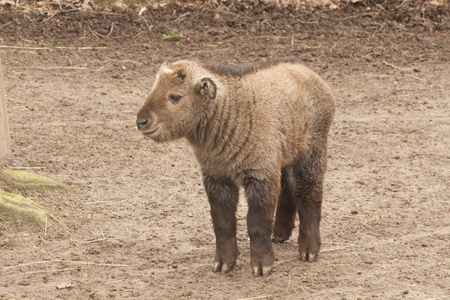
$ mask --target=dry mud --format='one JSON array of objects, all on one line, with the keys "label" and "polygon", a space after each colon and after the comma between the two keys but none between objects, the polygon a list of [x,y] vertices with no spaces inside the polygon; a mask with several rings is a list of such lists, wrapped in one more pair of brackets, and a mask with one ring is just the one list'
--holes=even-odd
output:
[{"label": "dry mud", "polygon": [[[20,226],[4,216],[0,220],[0,299],[400,299],[448,299],[450,292],[450,216],[449,212],[450,144],[450,55],[448,7],[427,5],[412,1],[375,1],[370,1],[367,7],[362,2],[341,5],[335,10],[294,7],[279,8],[268,5],[242,2],[215,7],[211,4],[192,6],[169,5],[156,9],[150,8],[139,17],[137,8],[88,12],[1,12],[0,17],[0,50],[5,76],[12,143],[11,155],[2,163],[9,168],[31,171],[72,185],[73,191],[64,193],[46,191],[32,192],[29,196],[43,204],[67,225],[70,231],[56,232]],[[249,249],[245,222],[246,202],[242,197],[238,211],[238,244],[240,251],[237,268],[229,275],[212,274],[215,244],[209,209],[198,166],[188,145],[183,141],[159,145],[140,136],[135,129],[135,115],[150,89],[158,66],[165,60],[192,59],[208,62],[236,63],[292,55],[303,60],[329,83],[337,98],[337,111],[329,141],[329,158],[322,222],[322,250],[317,263],[303,263],[297,260],[296,232],[285,244],[275,245],[276,265],[270,278],[254,278],[249,267]],[[162,41],[162,34],[182,33],[185,38],[177,42]]]}]

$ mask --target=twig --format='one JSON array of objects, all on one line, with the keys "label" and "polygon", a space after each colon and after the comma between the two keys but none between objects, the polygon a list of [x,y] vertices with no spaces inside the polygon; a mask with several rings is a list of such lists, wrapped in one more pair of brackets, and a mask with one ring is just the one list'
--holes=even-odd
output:
[{"label": "twig", "polygon": [[20,264],[6,267],[2,268],[5,269],[9,269],[17,267],[27,266],[37,264],[41,264],[55,262],[59,262],[62,260],[51,260],[49,261],[39,261],[27,263]]},{"label": "twig", "polygon": [[322,244],[330,244],[343,245],[347,245],[356,246],[356,244],[341,242],[322,242]]},{"label": "twig", "polygon": [[226,49],[222,49],[208,50],[204,50],[190,51],[190,53],[197,53],[216,52],[227,51],[230,49],[228,48],[224,48]]},{"label": "twig", "polygon": [[109,36],[113,33],[111,32],[113,32],[115,23],[113,22],[112,21],[110,32],[106,35]]},{"label": "twig", "polygon": [[411,1],[409,0],[405,0],[395,8],[397,9],[404,5],[405,3]]},{"label": "twig", "polygon": [[331,249],[325,249],[320,251],[319,253],[322,253],[335,251],[347,249],[345,248],[333,248]]},{"label": "twig", "polygon": [[114,284],[119,283],[124,281],[122,280],[114,280],[116,281],[105,282],[105,284]]},{"label": "twig", "polygon": [[97,33],[88,25],[88,27],[91,32],[97,39],[101,39],[102,37]]},{"label": "twig", "polygon": [[60,46],[52,48],[46,47],[30,47],[18,46],[0,45],[0,48],[12,49],[31,50],[44,50],[61,49],[65,49],[84,50],[92,50],[105,49],[109,47],[68,47]]},{"label": "twig", "polygon": [[145,17],[142,15],[141,16],[141,17],[144,21],[147,27],[148,31],[151,31],[153,26],[149,24]]},{"label": "twig", "polygon": [[407,68],[402,68],[390,63],[389,63],[385,61],[383,61],[384,64],[398,70],[405,72],[408,72],[412,70]]},{"label": "twig", "polygon": [[289,276],[288,285],[287,283],[286,293],[290,292],[289,291],[290,286],[291,282],[291,276]]},{"label": "twig", "polygon": [[24,50],[22,49],[31,50],[50,50],[50,48],[44,47],[30,47],[16,46],[12,46],[0,45],[0,48],[5,48],[16,49],[20,49]]},{"label": "twig", "polygon": [[90,68],[83,67],[79,67],[74,66],[70,67],[53,67],[43,68],[37,67],[33,69],[45,70],[49,70],[66,69],[83,70],[87,70]]},{"label": "twig", "polygon": [[105,61],[111,62],[115,62],[128,63],[132,63],[140,66],[141,65],[144,63],[136,61],[130,60],[119,60],[109,59]]},{"label": "twig", "polygon": [[89,241],[80,241],[80,243],[87,244],[91,243],[104,241],[108,239],[105,238],[100,238],[102,239],[98,239]]},{"label": "twig", "polygon": [[185,18],[186,17],[190,15],[190,12],[186,12],[188,13],[185,13],[181,15],[176,19],[175,18],[175,22],[179,22]]},{"label": "twig", "polygon": [[322,291],[314,294],[312,294],[312,296],[316,296],[324,294],[337,294],[347,292],[351,292],[357,290],[362,289],[362,287],[357,287],[355,288],[343,290],[334,290],[334,291],[329,289],[327,290]]},{"label": "twig", "polygon": [[68,263],[79,264],[96,266],[115,267],[127,267],[127,265],[121,264],[106,264],[90,262],[78,261],[74,261],[58,259],[57,260],[39,261],[27,263],[20,264],[12,266],[5,267],[3,268],[4,270],[18,267],[28,266],[38,264],[57,263],[61,262],[64,263]]},{"label": "twig", "polygon": [[61,46],[53,48],[56,49],[67,49],[84,50],[94,50],[101,49],[105,49],[108,47],[68,47]]},{"label": "twig", "polygon": [[12,169],[16,170],[20,170],[35,169],[43,169],[43,167],[9,167]]},{"label": "twig", "polygon": [[0,224],[7,232],[10,232],[7,227],[2,224]]},{"label": "twig", "polygon": [[310,21],[312,22],[307,21],[307,22],[299,20],[298,21],[299,23],[304,24],[316,24],[320,23],[316,21]]},{"label": "twig", "polygon": [[240,298],[236,300],[249,300],[258,299],[262,299],[272,297],[274,297],[274,295],[270,294],[271,295],[266,295],[254,297],[246,298]]},{"label": "twig", "polygon": [[360,14],[348,17],[341,19],[335,20],[338,21],[343,21],[356,18],[365,16],[369,16],[377,13],[362,13],[364,14]]},{"label": "twig", "polygon": [[446,299],[450,299],[450,295],[447,295],[445,296],[433,298],[428,298],[424,300],[435,300]]},{"label": "twig", "polygon": [[95,266],[113,267],[126,267],[129,265],[121,264],[111,264],[97,263],[91,262],[77,261],[63,260],[59,260],[59,262],[64,262],[68,263],[79,264]]},{"label": "twig", "polygon": [[10,21],[10,22],[4,24],[0,26],[0,29],[4,27],[5,27],[13,22],[14,21]]},{"label": "twig", "polygon": [[58,11],[54,13],[52,15],[46,19],[41,22],[44,23],[48,21],[58,14],[60,12]]},{"label": "twig", "polygon": [[410,97],[410,94],[403,94],[405,95],[401,95],[393,96],[393,98],[401,98]]},{"label": "twig", "polygon": [[[286,263],[292,262],[300,259],[298,258],[300,257],[295,257],[290,259],[281,261],[274,263],[275,267],[276,265],[280,265]],[[347,249],[345,248],[333,248],[331,249],[325,249],[320,251],[319,253],[323,253],[335,251]]]},{"label": "twig", "polygon": [[426,81],[427,80],[413,75],[408,75],[406,76],[411,77],[418,80],[422,81]]},{"label": "twig", "polygon": [[275,27],[273,25],[269,23],[267,19],[265,19],[259,24],[261,25],[266,24],[272,27]]},{"label": "twig", "polygon": [[274,263],[274,265],[278,265],[291,262],[294,261],[299,260],[299,257],[294,257],[296,258],[292,258],[290,259],[281,261]]},{"label": "twig", "polygon": [[67,271],[80,270],[84,268],[78,267],[76,268],[72,268],[58,269],[50,270],[34,271],[25,272],[25,274],[30,274],[47,273],[60,272]]}]

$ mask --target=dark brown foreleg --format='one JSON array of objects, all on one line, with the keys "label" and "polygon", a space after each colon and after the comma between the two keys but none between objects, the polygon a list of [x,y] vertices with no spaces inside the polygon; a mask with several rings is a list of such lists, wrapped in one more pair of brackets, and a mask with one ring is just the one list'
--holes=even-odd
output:
[{"label": "dark brown foreleg", "polygon": [[248,232],[250,239],[250,245],[251,265],[254,276],[268,275],[271,273],[274,257],[271,240],[273,225],[273,217],[276,201],[279,191],[280,182],[279,177],[274,180],[259,180],[255,178],[247,178],[244,183],[244,186],[249,208],[247,218]]},{"label": "dark brown foreleg", "polygon": [[235,217],[238,201],[238,188],[235,183],[228,179],[215,178],[204,174],[204,184],[205,188],[211,208],[211,213],[216,239],[216,252],[213,272],[219,272],[226,273],[230,271],[235,267],[238,253],[236,237],[236,215]]},{"label": "dark brown foreleg", "polygon": [[289,239],[293,230],[295,226],[295,220],[297,209],[297,203],[293,197],[293,193],[292,184],[293,178],[289,177],[292,176],[288,170],[283,170],[281,178],[281,190],[279,199],[277,205],[275,221],[273,233],[272,241],[276,243],[281,243]]}]

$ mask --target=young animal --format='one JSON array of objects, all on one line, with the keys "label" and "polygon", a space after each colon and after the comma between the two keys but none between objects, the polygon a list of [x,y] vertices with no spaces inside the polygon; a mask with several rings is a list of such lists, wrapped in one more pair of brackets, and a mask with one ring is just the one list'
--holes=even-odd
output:
[{"label": "young animal", "polygon": [[[294,227],[296,212],[300,219],[298,243],[301,261],[316,261],[321,243],[319,228],[321,213],[324,174],[326,166],[327,137],[335,109],[335,99],[330,89],[319,76],[292,57],[265,62],[235,66],[216,65],[208,66],[190,61],[180,61],[170,64],[163,64],[157,73],[154,85],[147,99],[137,115],[137,127],[141,133],[157,142],[162,142],[185,138],[191,145],[202,170],[204,185],[211,208],[211,213],[216,239],[216,253],[213,271],[226,273],[234,268],[238,253],[236,237],[236,214],[239,187],[243,185],[248,203],[247,223],[250,240],[251,267],[255,276],[270,275],[274,259],[271,238],[274,243],[284,242],[289,238]],[[277,216],[273,225],[274,210]]]}]

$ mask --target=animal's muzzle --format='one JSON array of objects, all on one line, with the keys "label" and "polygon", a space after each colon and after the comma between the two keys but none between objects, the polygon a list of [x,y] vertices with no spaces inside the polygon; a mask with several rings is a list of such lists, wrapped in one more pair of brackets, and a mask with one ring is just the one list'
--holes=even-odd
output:
[{"label": "animal's muzzle", "polygon": [[140,129],[148,123],[148,120],[144,119],[137,119],[136,122],[137,128]]}]

